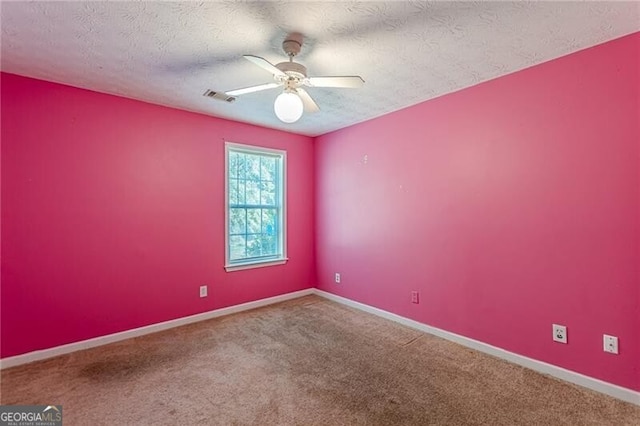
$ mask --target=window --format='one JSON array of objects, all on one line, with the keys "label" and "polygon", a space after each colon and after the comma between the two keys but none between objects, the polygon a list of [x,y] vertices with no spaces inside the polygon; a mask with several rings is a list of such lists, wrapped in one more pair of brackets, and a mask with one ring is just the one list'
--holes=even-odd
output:
[{"label": "window", "polygon": [[230,271],[263,266],[286,263],[285,194],[285,180],[286,152],[282,151],[227,142],[225,146],[226,196],[226,270]]}]

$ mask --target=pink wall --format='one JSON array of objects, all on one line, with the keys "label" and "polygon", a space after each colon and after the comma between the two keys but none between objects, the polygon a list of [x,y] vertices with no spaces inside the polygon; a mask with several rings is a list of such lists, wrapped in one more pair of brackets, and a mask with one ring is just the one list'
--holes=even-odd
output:
[{"label": "pink wall", "polygon": [[[2,73],[2,218],[1,357],[5,357],[68,343],[315,286],[313,226],[313,139],[305,137]],[[224,139],[288,150],[288,253],[291,259],[287,265],[227,273],[224,269]],[[200,285],[209,284],[209,298],[199,299],[198,290]]]},{"label": "pink wall", "polygon": [[[640,33],[636,34],[445,96],[316,139],[316,239],[319,288],[465,336],[635,390],[640,390],[640,217],[640,140],[639,117]],[[602,351],[602,333],[619,336],[620,355],[609,355]],[[568,326],[569,345],[553,343],[550,335],[553,322]],[[420,291],[420,304],[410,304],[410,291]],[[333,273],[340,272],[342,284],[333,283]]]}]

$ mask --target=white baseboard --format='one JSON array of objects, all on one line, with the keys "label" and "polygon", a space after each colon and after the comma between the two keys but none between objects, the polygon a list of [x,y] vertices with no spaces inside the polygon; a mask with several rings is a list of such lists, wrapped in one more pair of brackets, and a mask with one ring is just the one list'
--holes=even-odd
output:
[{"label": "white baseboard", "polygon": [[550,364],[521,355],[466,337],[440,329],[358,302],[317,289],[313,289],[313,293],[319,296],[375,315],[445,339],[475,350],[489,354],[516,364],[560,379],[613,397],[633,404],[640,405],[640,392],[625,388]]},{"label": "white baseboard", "polygon": [[601,393],[635,404],[640,406],[640,392],[622,387],[550,364],[520,355],[479,341],[440,329],[358,302],[317,289],[307,289],[232,306],[160,323],[108,335],[6,358],[0,360],[0,370],[81,350],[92,348],[197,322],[264,306],[312,294],[355,308],[462,345],[497,357],[522,366]]},{"label": "white baseboard", "polygon": [[77,342],[6,358],[0,360],[0,369],[8,368],[69,353],[104,345],[169,329],[180,326],[214,318],[260,307],[308,295],[313,294],[313,288],[298,291],[236,305],[159,323]]}]

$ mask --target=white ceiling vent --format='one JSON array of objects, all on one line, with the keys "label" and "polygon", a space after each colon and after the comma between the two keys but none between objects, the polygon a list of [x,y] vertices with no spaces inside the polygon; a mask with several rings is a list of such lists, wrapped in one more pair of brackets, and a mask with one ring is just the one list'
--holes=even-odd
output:
[{"label": "white ceiling vent", "polygon": [[218,92],[208,89],[208,91],[207,89],[203,95],[203,96],[218,100],[223,101],[230,103],[234,102],[237,98],[232,96],[230,96],[223,92]]}]

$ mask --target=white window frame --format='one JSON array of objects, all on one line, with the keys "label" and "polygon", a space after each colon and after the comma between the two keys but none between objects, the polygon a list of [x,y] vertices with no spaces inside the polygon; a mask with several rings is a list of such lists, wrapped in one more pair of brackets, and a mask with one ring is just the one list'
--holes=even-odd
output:
[{"label": "white window frame", "polygon": [[[247,269],[285,264],[288,260],[287,256],[286,207],[287,158],[286,151],[225,141],[225,270],[229,272]],[[280,164],[281,168],[280,177],[281,181],[279,195],[277,202],[280,210],[278,228],[280,232],[279,239],[279,248],[280,254],[277,258],[261,259],[252,259],[241,261],[230,261],[229,234],[229,222],[230,218],[229,197],[229,154],[231,151],[257,155],[267,155],[280,157]]]}]

